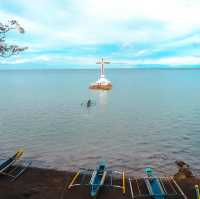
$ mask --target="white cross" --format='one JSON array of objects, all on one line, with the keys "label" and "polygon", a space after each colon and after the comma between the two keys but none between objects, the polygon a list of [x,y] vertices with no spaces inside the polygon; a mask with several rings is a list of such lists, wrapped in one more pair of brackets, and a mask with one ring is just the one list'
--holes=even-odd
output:
[{"label": "white cross", "polygon": [[110,62],[104,61],[102,57],[101,61],[100,61],[95,64],[101,64],[100,78],[104,78],[105,77],[104,72],[104,64],[110,64]]}]

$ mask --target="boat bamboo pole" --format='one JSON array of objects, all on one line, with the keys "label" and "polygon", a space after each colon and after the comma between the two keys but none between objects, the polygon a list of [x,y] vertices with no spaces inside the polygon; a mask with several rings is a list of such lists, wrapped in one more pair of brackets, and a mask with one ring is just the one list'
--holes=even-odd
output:
[{"label": "boat bamboo pole", "polygon": [[184,199],[188,199],[186,195],[184,193],[180,187],[174,179],[173,177],[171,178],[174,184],[175,184],[179,191],[182,195]]},{"label": "boat bamboo pole", "polygon": [[132,186],[131,179],[129,177],[129,183],[131,194],[132,199],[134,199],[133,189]]},{"label": "boat bamboo pole", "polygon": [[200,199],[200,193],[199,186],[197,185],[195,185],[196,195],[196,199]]},{"label": "boat bamboo pole", "polygon": [[23,154],[24,152],[24,150],[22,149],[18,149],[16,153],[16,159],[19,160]]},{"label": "boat bamboo pole", "polygon": [[77,178],[79,176],[80,172],[79,170],[73,178],[68,187],[68,189],[70,189]]},{"label": "boat bamboo pole", "polygon": [[122,177],[123,182],[122,189],[124,195],[126,191],[125,182],[125,172],[123,170]]},{"label": "boat bamboo pole", "polygon": [[0,174],[10,177],[14,178],[15,176],[5,172],[1,171],[0,170]]},{"label": "boat bamboo pole", "polygon": [[138,178],[135,178],[136,183],[139,194],[141,194],[141,192],[138,182]]}]

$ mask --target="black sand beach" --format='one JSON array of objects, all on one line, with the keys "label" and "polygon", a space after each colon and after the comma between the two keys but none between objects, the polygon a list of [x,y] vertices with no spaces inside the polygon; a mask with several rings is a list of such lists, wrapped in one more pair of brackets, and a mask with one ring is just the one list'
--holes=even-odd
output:
[{"label": "black sand beach", "polygon": [[[70,172],[53,170],[36,168],[28,168],[28,170],[14,182],[9,182],[7,178],[1,176],[0,181],[0,199],[90,199],[88,187],[75,187],[69,190],[66,189],[67,186],[72,178],[72,176],[75,174]],[[191,176],[190,173],[185,175],[183,170],[179,170],[179,171],[175,176],[176,180],[188,198],[189,199],[195,199],[195,195],[194,184],[200,184],[200,179],[196,177]],[[128,178],[126,175],[126,182],[127,186],[125,195],[123,195],[120,189],[106,188],[102,189],[99,194],[97,198],[100,199],[126,199],[131,198],[130,191],[128,184]],[[115,181],[119,181],[116,178]],[[181,199],[182,197],[176,199]]]}]

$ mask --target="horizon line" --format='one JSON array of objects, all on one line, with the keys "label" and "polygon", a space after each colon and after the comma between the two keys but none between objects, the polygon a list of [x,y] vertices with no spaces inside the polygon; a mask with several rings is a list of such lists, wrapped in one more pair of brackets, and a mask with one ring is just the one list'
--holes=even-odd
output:
[{"label": "horizon line", "polygon": [[[0,71],[48,71],[46,70],[51,71],[70,70],[72,71],[82,70],[101,70],[98,68],[17,68],[0,68]],[[132,68],[129,67],[125,68],[108,68],[105,70],[200,70],[200,67],[168,67],[164,68],[160,67],[148,67]]]}]

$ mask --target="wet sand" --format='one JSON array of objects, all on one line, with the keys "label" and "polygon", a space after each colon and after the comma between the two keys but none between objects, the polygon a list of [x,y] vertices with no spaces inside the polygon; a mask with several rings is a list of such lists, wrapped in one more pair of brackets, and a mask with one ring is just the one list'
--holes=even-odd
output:
[{"label": "wet sand", "polygon": [[[74,187],[69,190],[68,191],[67,186],[71,180],[74,173],[62,171],[44,169],[36,168],[28,168],[28,170],[14,182],[10,182],[6,177],[1,176],[0,181],[0,199],[87,199],[91,198],[89,195],[89,191],[88,187]],[[183,176],[180,172],[175,175],[175,179],[183,190],[186,195],[187,195],[188,199],[195,199],[195,195],[194,184],[200,184],[200,179],[196,177],[190,176]],[[102,188],[97,198],[100,199],[126,199],[131,198],[130,190],[128,184],[127,175],[126,177],[126,193],[127,194],[123,195],[120,189],[106,188]],[[121,183],[121,180],[120,183],[118,178],[114,180],[117,184]],[[180,199],[183,197],[179,197]]]}]

